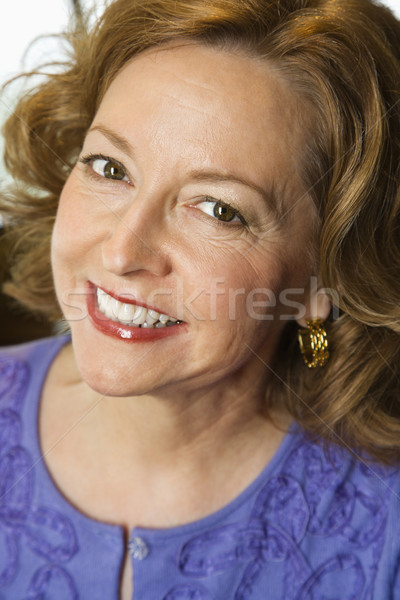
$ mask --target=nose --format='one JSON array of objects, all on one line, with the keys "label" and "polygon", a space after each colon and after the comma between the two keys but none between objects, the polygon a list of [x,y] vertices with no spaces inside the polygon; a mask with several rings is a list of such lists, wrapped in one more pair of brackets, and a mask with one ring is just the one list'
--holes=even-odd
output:
[{"label": "nose", "polygon": [[163,246],[161,241],[166,234],[162,218],[154,215],[154,211],[143,209],[140,205],[140,201],[137,197],[132,206],[122,215],[115,214],[111,217],[114,221],[113,226],[102,244],[102,255],[103,265],[106,270],[120,276],[143,270],[160,277],[167,275],[170,270],[170,260]]}]

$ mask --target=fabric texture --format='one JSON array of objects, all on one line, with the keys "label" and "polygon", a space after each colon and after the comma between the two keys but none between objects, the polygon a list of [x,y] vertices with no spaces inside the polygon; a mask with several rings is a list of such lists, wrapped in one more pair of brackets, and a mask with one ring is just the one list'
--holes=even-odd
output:
[{"label": "fabric texture", "polygon": [[[293,426],[273,458],[251,485],[229,504],[210,516],[183,526],[160,530],[136,528],[132,531],[128,543],[134,574],[134,600],[400,600],[400,475],[398,469],[382,467],[354,459],[350,453],[333,446],[328,452],[307,437],[297,426]],[[118,600],[119,579],[125,548],[123,532],[120,527],[98,522],[83,515],[64,498],[53,482],[42,457],[38,435],[38,414],[41,391],[47,371],[57,353],[70,338],[58,337],[0,350],[0,600]]]}]

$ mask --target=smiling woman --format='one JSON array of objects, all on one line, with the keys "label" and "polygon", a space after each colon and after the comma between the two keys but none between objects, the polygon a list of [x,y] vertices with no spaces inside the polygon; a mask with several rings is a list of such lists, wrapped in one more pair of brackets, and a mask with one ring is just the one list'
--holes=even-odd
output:
[{"label": "smiling woman", "polygon": [[[250,290],[268,288],[278,297],[282,289],[305,288],[312,271],[311,261],[299,260],[300,248],[309,245],[316,212],[295,174],[305,132],[294,130],[291,141],[293,155],[286,152],[285,136],[281,135],[290,112],[296,113],[296,105],[285,84],[254,59],[190,43],[141,53],[119,73],[105,94],[83,144],[81,155],[61,194],[53,239],[52,261],[57,294],[61,306],[73,289],[101,290],[120,301],[126,296],[142,307],[164,294],[152,310],[171,316],[174,326],[166,329],[163,322],[144,328],[134,327],[128,318],[130,303],[118,307],[117,322],[103,317],[112,315],[113,306],[97,311],[93,294],[81,295],[80,313],[88,313],[89,319],[74,320],[72,312],[79,306],[77,301],[66,316],[71,324],[75,350],[84,379],[104,394],[111,384],[121,394],[149,392],[155,385],[175,397],[178,389],[203,394],[203,385],[226,389],[228,373],[237,377],[239,367],[245,380],[246,365],[264,372],[264,365],[249,352],[251,347],[270,363],[285,322],[278,318],[283,307],[277,305],[269,311],[269,320],[256,320],[246,313],[246,299]],[[147,368],[128,385],[110,369],[115,360],[123,373],[144,349],[119,348],[121,339],[136,342],[163,339],[165,343],[153,346]],[[285,221],[277,219],[263,198],[273,190],[290,213]],[[209,292],[212,280],[222,282],[226,291],[213,298],[215,311],[211,318]],[[230,318],[228,290],[246,290],[236,303],[234,320]],[[177,298],[178,282],[182,284],[184,301],[181,307]],[[244,92],[244,79],[252,91],[250,102]],[[189,311],[185,311],[185,298],[194,298]],[[276,98],[284,100],[287,110],[279,109]],[[196,81],[190,75],[197,64]]]},{"label": "smiling woman", "polygon": [[350,0],[114,0],[92,30],[82,21],[70,40],[72,57],[66,67],[22,99],[5,127],[6,163],[17,184],[0,203],[7,225],[7,243],[13,247],[11,277],[4,289],[24,304],[68,325],[68,334],[1,351],[0,474],[3,467],[4,545],[0,591],[6,597],[88,598],[129,598],[163,600],[262,600],[267,584],[271,600],[394,598],[400,593],[400,542],[394,533],[400,510],[399,300],[399,231],[400,25],[389,11],[368,1]]}]

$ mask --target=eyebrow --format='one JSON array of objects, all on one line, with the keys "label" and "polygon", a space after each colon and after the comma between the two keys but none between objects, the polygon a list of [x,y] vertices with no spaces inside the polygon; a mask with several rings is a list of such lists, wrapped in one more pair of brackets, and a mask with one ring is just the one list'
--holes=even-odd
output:
[{"label": "eyebrow", "polygon": [[271,204],[271,195],[267,193],[265,189],[246,179],[230,174],[221,173],[217,171],[195,170],[190,173],[191,178],[197,181],[225,182],[231,182],[240,184],[245,186],[254,190],[264,199],[266,203]]},{"label": "eyebrow", "polygon": [[[240,184],[256,191],[262,197],[266,204],[273,208],[278,213],[277,207],[273,201],[273,193],[268,194],[266,190],[250,181],[232,174],[227,174],[212,170],[193,170],[190,174],[191,178],[197,181],[224,182],[231,182]],[[128,140],[123,136],[110,129],[104,125],[99,124],[91,127],[88,132],[98,131],[103,135],[117,148],[130,157],[134,158],[134,149]]]},{"label": "eyebrow", "polygon": [[125,137],[118,134],[107,127],[103,125],[94,125],[89,129],[88,133],[98,131],[103,135],[117,148],[127,155],[133,158],[134,154],[133,148],[129,142]]}]

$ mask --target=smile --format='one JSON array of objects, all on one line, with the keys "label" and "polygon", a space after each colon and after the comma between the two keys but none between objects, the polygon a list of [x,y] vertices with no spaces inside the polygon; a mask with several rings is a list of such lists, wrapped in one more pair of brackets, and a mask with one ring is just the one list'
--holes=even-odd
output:
[{"label": "smile", "polygon": [[128,326],[142,328],[157,329],[178,325],[182,322],[170,316],[135,304],[122,302],[111,296],[101,289],[97,287],[96,294],[98,307],[101,313],[111,320],[117,323]]}]

